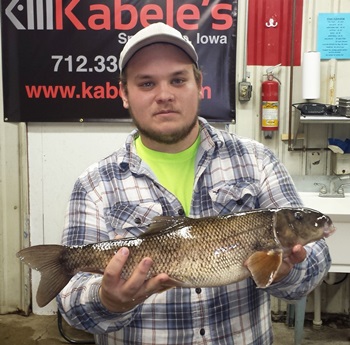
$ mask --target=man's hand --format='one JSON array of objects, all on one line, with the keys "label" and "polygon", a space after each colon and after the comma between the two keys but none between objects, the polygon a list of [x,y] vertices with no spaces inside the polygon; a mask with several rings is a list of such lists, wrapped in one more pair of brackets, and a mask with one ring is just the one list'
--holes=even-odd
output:
[{"label": "man's hand", "polygon": [[160,274],[150,279],[146,280],[149,271],[153,263],[152,259],[147,257],[140,262],[128,280],[121,279],[122,269],[128,258],[129,252],[128,248],[123,247],[117,252],[106,267],[99,292],[100,298],[103,305],[109,310],[113,312],[125,312],[132,309],[137,305],[141,303],[151,295],[165,290],[171,287],[171,280],[167,274]]},{"label": "man's hand", "polygon": [[297,264],[305,260],[307,254],[305,248],[301,245],[297,245],[292,248],[291,252],[288,256],[284,257],[281,265],[274,279],[274,282],[277,282],[281,280],[289,274],[295,264]]}]

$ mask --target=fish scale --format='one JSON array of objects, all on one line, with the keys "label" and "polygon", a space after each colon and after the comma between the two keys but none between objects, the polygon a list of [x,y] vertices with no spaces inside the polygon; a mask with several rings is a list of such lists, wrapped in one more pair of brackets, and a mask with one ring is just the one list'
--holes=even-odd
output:
[{"label": "fish scale", "polygon": [[146,279],[161,273],[167,273],[171,279],[171,287],[213,287],[226,285],[251,277],[258,287],[265,287],[271,284],[281,264],[284,253],[288,253],[295,244],[303,245],[330,235],[335,229],[329,217],[317,211],[306,208],[281,208],[279,209],[261,209],[224,215],[194,219],[190,218],[161,216],[154,218],[146,232],[135,238],[126,238],[79,246],[41,245],[23,249],[16,255],[32,268],[40,271],[42,275],[37,294],[38,306],[44,306],[54,298],[77,272],[103,273],[110,260],[121,247],[128,247],[130,254],[121,274],[122,279],[128,279],[141,260],[146,257],[152,258],[153,264]]}]

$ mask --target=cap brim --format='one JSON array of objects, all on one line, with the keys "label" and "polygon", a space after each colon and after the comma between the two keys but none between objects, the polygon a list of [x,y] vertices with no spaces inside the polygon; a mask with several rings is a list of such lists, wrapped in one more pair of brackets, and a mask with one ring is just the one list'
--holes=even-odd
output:
[{"label": "cap brim", "polygon": [[136,52],[143,48],[152,44],[159,43],[164,43],[171,44],[183,50],[192,60],[198,68],[198,56],[191,42],[187,38],[182,36],[180,32],[173,28],[163,23],[155,23],[141,30],[137,33],[127,42],[122,51],[120,55],[119,62],[120,73],[121,72]]}]

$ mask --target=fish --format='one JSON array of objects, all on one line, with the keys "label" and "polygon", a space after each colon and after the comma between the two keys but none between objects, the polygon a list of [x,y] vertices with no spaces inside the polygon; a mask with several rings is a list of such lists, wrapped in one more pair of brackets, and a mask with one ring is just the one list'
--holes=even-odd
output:
[{"label": "fish", "polygon": [[293,246],[298,244],[305,245],[331,235],[335,230],[332,220],[326,215],[313,209],[284,207],[273,209],[258,209],[216,216],[193,218],[177,216],[157,216],[152,219],[145,232],[137,237],[130,237],[82,245],[69,246],[53,244],[36,245],[20,250],[17,255],[26,265],[42,273],[36,296],[38,307],[44,307],[62,290],[73,276],[78,272],[103,273],[110,260],[121,247],[129,247],[129,256],[120,277],[127,280],[138,263],[145,257],[152,257],[153,264],[148,274],[147,279],[161,273],[167,273],[171,279],[171,287],[215,287],[231,284],[251,277],[258,288],[265,288],[273,282],[284,257],[290,253]]}]

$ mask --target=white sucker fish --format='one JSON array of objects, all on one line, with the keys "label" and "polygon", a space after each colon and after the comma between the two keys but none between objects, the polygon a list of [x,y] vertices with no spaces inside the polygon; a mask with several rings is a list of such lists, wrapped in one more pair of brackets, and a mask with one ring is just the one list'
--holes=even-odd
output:
[{"label": "white sucker fish", "polygon": [[136,238],[124,238],[79,246],[39,245],[26,248],[18,252],[17,256],[32,268],[41,272],[41,279],[37,293],[37,304],[42,307],[49,303],[64,287],[75,274],[80,271],[103,274],[104,269],[120,247],[128,247],[131,252],[122,272],[122,278],[127,279],[131,274],[138,263],[145,257],[151,257],[154,263],[150,270],[148,278],[161,273],[167,273],[175,287],[212,287],[225,285],[240,281],[251,276],[258,287],[267,287],[273,282],[284,256],[289,254],[293,246],[297,244],[303,245],[331,235],[335,229],[331,219],[318,211],[307,208],[281,208],[277,209],[259,209],[220,216],[215,216],[195,219],[183,217],[159,216],[153,219],[146,232]]}]

